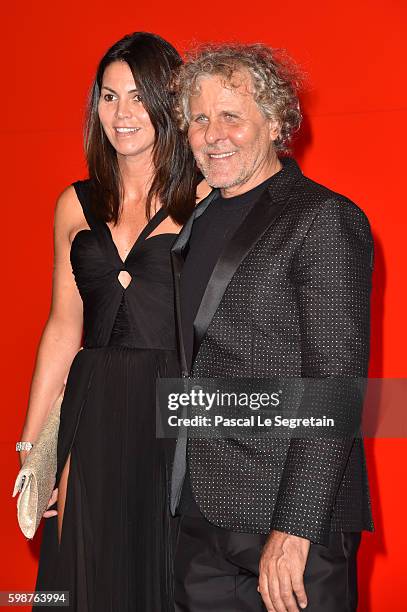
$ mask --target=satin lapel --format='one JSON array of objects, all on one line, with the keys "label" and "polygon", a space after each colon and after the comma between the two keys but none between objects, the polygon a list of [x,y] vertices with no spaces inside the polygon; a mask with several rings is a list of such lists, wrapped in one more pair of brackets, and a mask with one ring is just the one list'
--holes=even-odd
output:
[{"label": "satin lapel", "polygon": [[216,311],[231,280],[240,264],[288,203],[288,198],[272,200],[268,188],[255,204],[224,249],[212,272],[194,322],[195,338],[194,354],[197,354],[199,347]]},{"label": "satin lapel", "polygon": [[191,234],[193,224],[195,220],[201,216],[208,206],[219,193],[219,189],[213,189],[211,193],[198,204],[195,209],[191,216],[183,227],[176,240],[171,250],[171,255],[176,256],[180,255],[188,242]]},{"label": "satin lapel", "polygon": [[184,375],[188,373],[188,367],[186,363],[185,352],[182,334],[180,298],[180,277],[184,261],[183,254],[183,250],[189,241],[194,221],[206,210],[209,205],[218,195],[219,191],[215,188],[211,193],[198,204],[191,216],[179,234],[171,250],[171,255],[174,277],[174,285],[176,312],[178,341],[180,357],[182,372]]}]

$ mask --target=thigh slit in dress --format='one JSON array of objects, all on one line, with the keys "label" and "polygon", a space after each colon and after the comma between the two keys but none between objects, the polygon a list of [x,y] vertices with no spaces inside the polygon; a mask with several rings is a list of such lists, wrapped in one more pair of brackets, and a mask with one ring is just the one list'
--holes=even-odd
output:
[{"label": "thigh slit in dress", "polygon": [[[169,509],[169,483],[174,441],[156,438],[155,385],[157,377],[175,377],[179,375],[176,353],[174,310],[170,252],[175,234],[160,234],[148,237],[167,215],[162,209],[152,218],[138,238],[124,261],[120,257],[108,226],[94,217],[90,209],[89,181],[78,181],[74,186],[90,229],[80,230],[74,238],[71,248],[71,264],[84,307],[84,343],[71,364],[62,405],[58,445],[57,485],[67,459],[71,455],[61,539],[58,544],[57,517],[45,519],[36,590],[64,590],[70,593],[70,609],[79,612],[173,612],[171,535]],[[131,281],[125,289],[117,278],[122,269],[130,273]]]}]

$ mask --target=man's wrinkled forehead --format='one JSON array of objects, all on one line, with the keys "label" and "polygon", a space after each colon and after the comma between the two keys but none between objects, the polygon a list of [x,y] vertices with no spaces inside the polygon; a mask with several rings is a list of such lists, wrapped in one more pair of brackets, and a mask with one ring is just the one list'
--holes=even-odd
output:
[{"label": "man's wrinkled forehead", "polygon": [[236,70],[233,74],[229,76],[222,74],[205,74],[199,75],[187,103],[188,107],[186,111],[190,121],[193,116],[203,113],[207,114],[209,111],[216,114],[228,111],[231,111],[246,115],[253,108],[253,104],[257,109],[257,104],[253,95],[252,81],[250,75],[246,72]]}]

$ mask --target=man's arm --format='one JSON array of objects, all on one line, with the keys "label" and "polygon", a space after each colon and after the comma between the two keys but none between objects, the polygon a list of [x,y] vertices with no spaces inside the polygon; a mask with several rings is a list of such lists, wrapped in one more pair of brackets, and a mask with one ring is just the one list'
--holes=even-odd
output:
[{"label": "man's arm", "polygon": [[[276,530],[294,534],[324,545],[328,543],[332,510],[354,439],[345,433],[346,422],[355,416],[348,413],[350,403],[361,410],[360,391],[356,377],[366,377],[368,369],[370,325],[370,301],[373,243],[368,220],[362,211],[348,200],[328,200],[315,218],[303,242],[294,274],[300,320],[302,377],[317,378],[322,391],[319,395],[320,406],[336,416],[336,434],[341,424],[344,435],[331,438],[298,438],[291,441],[280,486],[271,527]],[[348,393],[348,405],[340,405],[337,398]],[[325,386],[323,378],[334,377],[334,381],[326,381]],[[344,381],[348,376],[349,382],[344,390]]]},{"label": "man's arm", "polygon": [[[356,410],[361,407],[360,394],[356,377],[367,377],[369,350],[370,302],[373,244],[369,223],[363,212],[351,202],[341,198],[328,200],[315,217],[303,241],[293,272],[293,281],[296,287],[301,337],[302,377],[320,378],[319,382],[324,390],[322,378],[337,377],[343,387],[343,378],[350,377],[343,396],[349,398],[346,406],[336,400],[342,394],[335,392],[335,385],[326,385],[325,391],[318,397],[322,407],[326,406],[331,413],[336,412],[337,422],[341,424],[344,435],[331,438],[299,438],[291,439],[271,525],[271,534],[263,552],[259,583],[268,609],[272,610],[272,601],[276,610],[293,609],[292,591],[284,598],[275,581],[278,559],[283,568],[280,578],[280,588],[290,573],[289,563],[295,566],[296,595],[299,601],[304,601],[302,579],[298,581],[298,572],[304,569],[310,541],[324,545],[328,545],[332,510],[354,440],[353,435],[345,435],[346,423],[356,416],[348,412],[350,406]],[[289,548],[293,551],[289,560],[283,550]]]}]

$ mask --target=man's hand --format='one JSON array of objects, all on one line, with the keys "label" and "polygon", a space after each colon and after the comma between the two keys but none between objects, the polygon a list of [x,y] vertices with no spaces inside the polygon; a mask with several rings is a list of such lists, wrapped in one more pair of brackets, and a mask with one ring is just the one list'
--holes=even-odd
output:
[{"label": "man's hand", "polygon": [[[298,612],[298,605],[302,608],[307,607],[307,598],[303,581],[303,575],[309,551],[310,541],[300,537],[277,531],[272,531],[263,549],[259,566],[259,585],[258,589],[268,612]],[[294,593],[297,599],[296,603]]]}]

